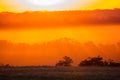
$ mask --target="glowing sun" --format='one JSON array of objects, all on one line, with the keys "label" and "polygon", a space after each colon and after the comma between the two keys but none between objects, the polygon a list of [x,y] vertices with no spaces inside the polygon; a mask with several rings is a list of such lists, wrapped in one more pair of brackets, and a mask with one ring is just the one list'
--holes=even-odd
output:
[{"label": "glowing sun", "polygon": [[55,5],[60,4],[64,1],[62,0],[29,0],[30,3],[34,5],[43,6],[51,6]]},{"label": "glowing sun", "polygon": [[98,3],[100,0],[14,0],[12,3],[12,1],[8,3],[11,5],[12,5],[14,6],[10,8],[16,9],[17,12],[17,10],[21,11],[25,11],[30,10],[31,11],[46,10],[50,11],[63,10],[78,10],[83,8],[83,9],[87,7],[89,7],[94,4]]}]

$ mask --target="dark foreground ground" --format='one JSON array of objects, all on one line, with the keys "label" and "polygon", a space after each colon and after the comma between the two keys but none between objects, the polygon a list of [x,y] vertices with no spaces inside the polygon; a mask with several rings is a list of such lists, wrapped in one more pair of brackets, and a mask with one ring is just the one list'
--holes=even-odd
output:
[{"label": "dark foreground ground", "polygon": [[15,67],[13,68],[0,68],[0,80],[120,80],[120,67]]}]

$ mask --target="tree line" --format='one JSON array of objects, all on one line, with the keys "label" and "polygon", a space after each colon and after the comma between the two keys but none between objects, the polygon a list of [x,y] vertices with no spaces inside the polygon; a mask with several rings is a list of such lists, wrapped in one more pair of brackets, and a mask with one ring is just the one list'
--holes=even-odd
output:
[{"label": "tree line", "polygon": [[[96,57],[88,57],[88,58],[81,61],[78,65],[78,66],[87,67],[92,66],[96,66],[100,67],[98,66],[102,67],[106,66],[113,67],[120,67],[120,63],[118,62],[116,62],[112,60],[111,59],[107,61],[102,58],[104,57],[98,56]],[[74,63],[73,59],[67,56],[65,56],[64,55],[63,60],[58,61],[55,66],[59,66],[68,67],[72,66],[73,61]],[[8,68],[12,66],[8,64],[3,65],[5,64],[0,64],[0,67],[4,67]]]},{"label": "tree line", "polygon": [[[102,66],[100,67],[105,66],[110,66],[113,67],[111,66],[116,67],[120,66],[120,63],[116,62],[112,60],[107,61],[102,59],[104,58],[100,56],[96,56],[98,57],[90,57],[86,59],[81,61],[78,65],[79,66]],[[70,57],[66,56],[65,57],[64,55],[63,60],[58,61],[56,64],[56,66],[72,66],[73,61]]]}]

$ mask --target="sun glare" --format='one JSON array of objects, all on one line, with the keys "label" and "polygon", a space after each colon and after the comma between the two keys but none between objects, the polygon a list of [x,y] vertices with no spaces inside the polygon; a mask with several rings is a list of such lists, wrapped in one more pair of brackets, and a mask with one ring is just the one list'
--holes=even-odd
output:
[{"label": "sun glare", "polygon": [[60,4],[65,1],[62,0],[29,0],[27,1],[34,5],[43,6],[51,6],[55,5]]},{"label": "sun glare", "polygon": [[91,0],[93,1],[85,0],[75,0],[77,1],[71,0],[24,0],[26,1],[21,0],[18,2],[20,5],[21,9],[26,10],[33,10],[31,11],[44,10],[52,11],[61,10],[69,10],[80,9],[80,8],[89,6],[99,1],[100,0]]},{"label": "sun glare", "polygon": [[35,11],[42,10],[43,12],[43,10],[47,11],[45,10],[50,11],[69,10],[77,10],[91,8],[90,6],[91,6],[101,1],[102,0],[3,0],[1,1],[0,2],[0,11],[8,10],[11,11],[18,12],[31,11]]},{"label": "sun glare", "polygon": [[0,0],[0,12],[8,11],[17,12],[32,11],[39,11],[37,10],[41,11],[39,10],[45,11],[43,10],[47,11],[45,10],[50,11],[57,11],[61,10],[59,11],[63,10],[61,11],[66,10],[87,10],[102,9],[107,9],[120,8],[120,0],[114,0],[116,1],[108,0]]},{"label": "sun glare", "polygon": [[[59,10],[59,9],[62,9],[64,6],[63,5],[65,5],[68,2],[68,0],[25,0],[25,1],[22,1],[23,0],[19,1],[19,4],[21,4],[22,5],[22,8],[26,9],[27,10],[37,11],[37,10],[48,10],[49,11]],[[21,7],[21,6],[20,6]]]}]

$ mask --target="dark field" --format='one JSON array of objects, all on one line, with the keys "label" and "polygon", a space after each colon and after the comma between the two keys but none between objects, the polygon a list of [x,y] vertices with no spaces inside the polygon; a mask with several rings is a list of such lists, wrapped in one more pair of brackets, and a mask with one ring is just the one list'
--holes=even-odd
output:
[{"label": "dark field", "polygon": [[13,67],[11,68],[0,68],[0,80],[120,80],[120,67]]}]

